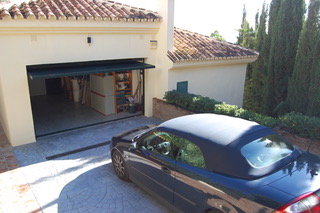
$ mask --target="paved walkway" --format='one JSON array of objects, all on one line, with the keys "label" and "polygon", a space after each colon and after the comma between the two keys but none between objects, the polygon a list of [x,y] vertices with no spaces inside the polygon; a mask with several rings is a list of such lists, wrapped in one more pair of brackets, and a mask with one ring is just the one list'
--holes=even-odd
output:
[{"label": "paved walkway", "polygon": [[23,174],[19,168],[18,162],[13,151],[13,149],[7,139],[0,124],[0,193],[0,212],[7,213],[27,213],[25,212],[34,213],[38,213],[42,212],[40,207],[33,194],[28,183]]},{"label": "paved walkway", "polygon": [[[0,212],[11,213],[36,213],[40,212],[49,213],[68,213],[139,212],[145,213],[149,212],[162,213],[168,213],[171,211],[151,197],[144,191],[131,182],[124,182],[118,179],[114,172],[112,167],[108,145],[103,145],[95,148],[50,160],[45,159],[48,157],[96,144],[101,144],[110,140],[112,136],[124,130],[129,129],[143,125],[158,123],[157,119],[140,116],[138,117],[119,121],[88,128],[42,138],[35,143],[12,148],[6,142],[0,150],[6,149],[10,154],[1,151],[3,156],[13,156],[12,150],[16,156],[15,167],[2,172],[0,176],[1,197],[0,198]],[[18,169],[17,160],[20,166]]]}]

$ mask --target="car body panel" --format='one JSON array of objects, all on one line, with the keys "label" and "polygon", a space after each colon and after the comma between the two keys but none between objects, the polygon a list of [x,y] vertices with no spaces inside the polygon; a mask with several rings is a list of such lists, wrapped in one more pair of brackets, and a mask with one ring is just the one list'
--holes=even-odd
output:
[{"label": "car body panel", "polygon": [[318,174],[320,170],[320,157],[306,153],[305,153],[291,164],[286,167],[282,169],[284,176],[277,180],[269,184],[271,186],[278,189],[290,194],[296,197],[301,195],[307,192],[314,192],[320,188],[320,174]]},{"label": "car body panel", "polygon": [[173,202],[174,178],[175,160],[158,155],[148,150],[139,151],[137,150],[130,153],[129,158],[130,156],[130,161],[128,164],[130,179],[135,182],[142,184],[146,187],[150,189],[151,191],[155,192],[160,196],[164,198],[164,200],[170,203],[174,203]]},{"label": "car body panel", "polygon": [[[233,174],[244,168],[240,167],[228,168],[234,172],[228,173],[223,168],[220,172],[219,168],[225,166],[229,166],[229,163],[239,160],[239,148],[253,139],[268,134],[277,134],[271,128],[262,127],[258,124],[239,121],[237,124],[249,125],[249,132],[245,132],[246,127],[241,127],[242,130],[236,132],[240,138],[226,137],[223,140],[231,139],[235,141],[224,141],[225,145],[221,146],[219,150],[215,150],[218,146],[212,145],[214,142],[205,142],[208,138],[204,138],[200,139],[195,135],[198,130],[192,130],[193,134],[185,136],[190,140],[195,140],[202,152],[205,158],[207,168],[196,167],[172,158],[158,154],[152,151],[133,146],[139,143],[143,138],[148,136],[159,130],[166,131],[166,122],[158,126],[147,126],[139,128],[114,136],[110,145],[111,152],[117,150],[124,156],[129,172],[129,178],[133,181],[169,204],[179,209],[183,212],[204,212],[209,209],[222,209],[228,212],[271,212],[298,196],[307,192],[314,192],[320,188],[319,167],[320,158],[311,154],[302,152],[297,148],[294,149],[294,154],[285,158],[285,160],[272,165],[266,172],[258,173],[256,168],[252,168],[254,175],[250,174],[246,176]],[[182,136],[184,134],[175,132],[174,127],[170,127],[169,133]],[[223,134],[226,134],[226,130],[235,127],[231,125],[226,129],[222,128]],[[209,164],[220,164],[217,166],[208,167]],[[230,159],[228,159],[220,155],[228,155]],[[178,131],[184,129],[179,126]],[[185,122],[187,126],[192,124]],[[207,130],[205,134],[210,134]],[[218,170],[209,170],[213,168]]]},{"label": "car body panel", "polygon": [[205,189],[204,182],[201,181],[207,174],[208,171],[202,168],[198,168],[181,162],[177,162],[176,165],[175,182],[174,201],[174,205],[182,209],[183,212],[195,212],[193,213],[201,212],[205,212],[203,211],[210,208],[207,202],[208,195]]}]

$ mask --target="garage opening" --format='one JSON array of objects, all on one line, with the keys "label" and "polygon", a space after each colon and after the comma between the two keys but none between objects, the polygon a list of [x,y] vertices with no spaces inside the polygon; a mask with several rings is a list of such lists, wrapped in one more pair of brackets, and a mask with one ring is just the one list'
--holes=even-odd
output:
[{"label": "garage opening", "polygon": [[35,65],[27,66],[27,71],[29,78],[29,88],[36,136],[38,137],[79,128],[144,114],[144,74],[145,70],[155,68],[155,65],[146,64],[143,59],[125,59],[121,60],[111,60],[55,64]]}]

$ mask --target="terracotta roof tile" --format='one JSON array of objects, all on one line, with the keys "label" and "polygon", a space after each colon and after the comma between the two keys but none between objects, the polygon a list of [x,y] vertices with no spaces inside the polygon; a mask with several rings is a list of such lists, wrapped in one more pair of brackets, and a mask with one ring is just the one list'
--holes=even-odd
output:
[{"label": "terracotta roof tile", "polygon": [[25,3],[22,3],[19,8],[25,19],[26,18],[31,17],[35,17],[35,16],[32,11],[29,5]]},{"label": "terracotta roof tile", "polygon": [[39,19],[44,18],[48,19],[53,18],[58,19],[62,18],[67,19],[73,18],[77,20],[80,19],[99,19],[115,21],[121,20],[130,21],[148,21],[152,22],[157,21],[161,21],[162,17],[155,12],[133,7],[119,3],[116,3],[112,1],[98,0],[30,0],[22,1],[18,4],[13,3],[17,0],[13,0],[13,2],[4,2],[0,3],[0,20],[8,18],[15,19],[20,17],[25,19],[34,18]]},{"label": "terracotta roof tile", "polygon": [[173,62],[188,61],[212,60],[227,59],[235,59],[254,58],[258,56],[258,52],[250,49],[245,48],[241,46],[222,41],[206,36],[196,33],[176,28],[174,30],[174,47],[172,51],[168,51],[168,56]]},{"label": "terracotta roof tile", "polygon": [[30,5],[30,7],[33,12],[33,13],[37,18],[46,17],[44,13],[43,11],[42,13],[42,11],[39,5],[38,5],[34,2],[30,2],[29,7]]},{"label": "terracotta roof tile", "polygon": [[[41,10],[44,15],[45,13],[46,18],[50,19],[51,17],[55,16],[55,15],[52,10],[53,9],[55,8],[50,9],[50,8],[45,1],[41,1],[38,6],[40,7],[40,11]],[[60,17],[62,15],[61,13]]]},{"label": "terracotta roof tile", "polygon": [[0,16],[3,17],[7,17],[11,16],[9,12],[10,11],[5,10],[1,10],[3,11],[0,11]]},{"label": "terracotta roof tile", "polygon": [[23,16],[18,6],[19,5],[14,4],[11,8],[11,10],[9,11],[7,11],[10,15],[12,18],[22,17]]}]

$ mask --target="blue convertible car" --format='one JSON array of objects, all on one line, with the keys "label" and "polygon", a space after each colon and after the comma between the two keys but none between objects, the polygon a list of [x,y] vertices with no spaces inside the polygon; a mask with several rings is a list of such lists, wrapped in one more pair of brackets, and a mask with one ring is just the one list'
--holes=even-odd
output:
[{"label": "blue convertible car", "polygon": [[320,157],[302,151],[288,142],[271,129],[253,122],[221,115],[207,114],[197,114],[177,118],[167,121],[157,126],[148,126],[132,130],[113,137],[110,147],[114,171],[121,180],[131,180],[150,192],[175,209],[184,212],[233,212],[259,213],[274,212],[304,212],[320,212]]}]

